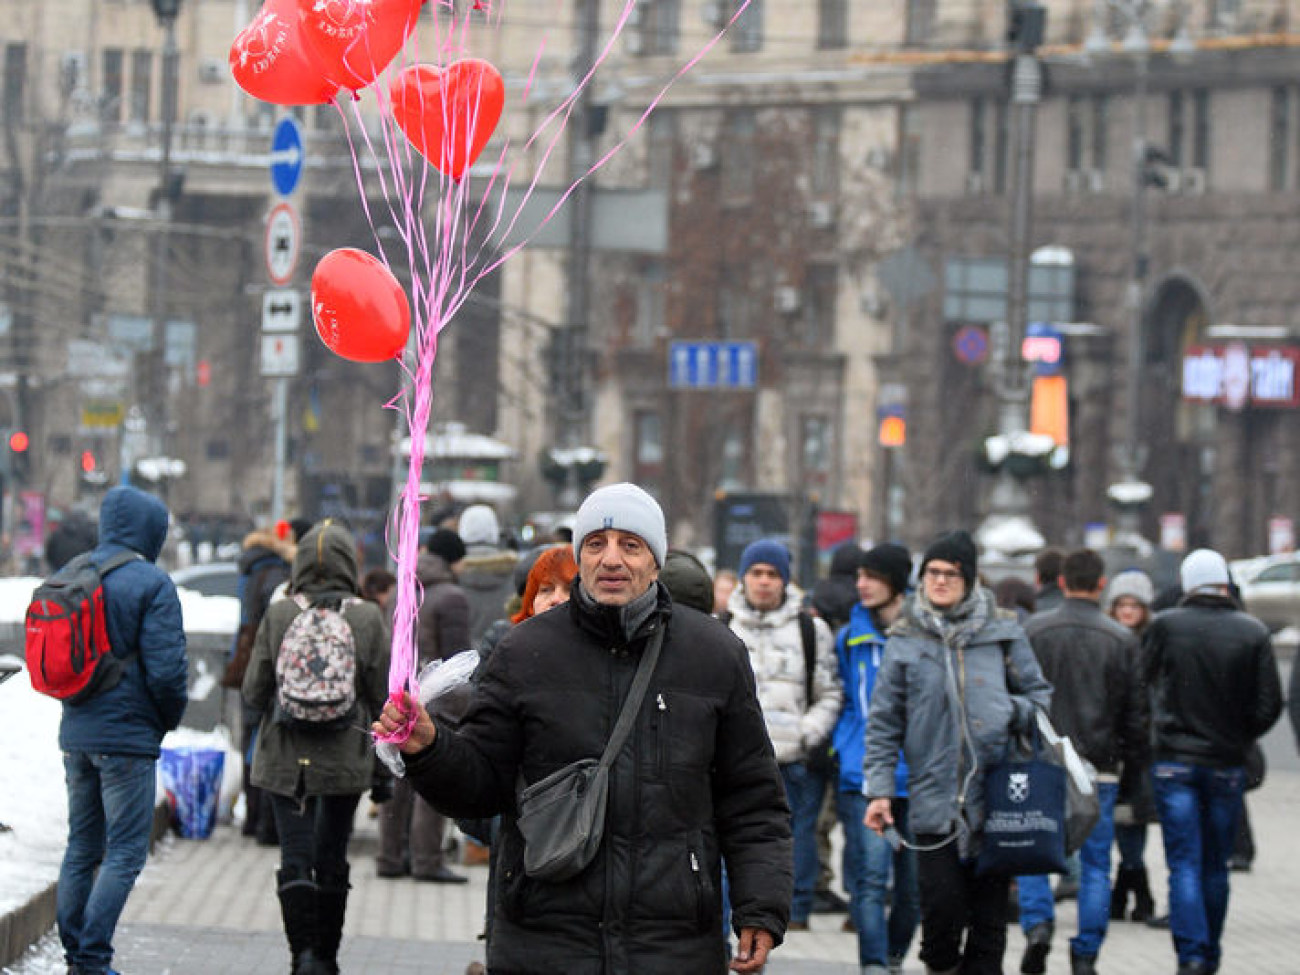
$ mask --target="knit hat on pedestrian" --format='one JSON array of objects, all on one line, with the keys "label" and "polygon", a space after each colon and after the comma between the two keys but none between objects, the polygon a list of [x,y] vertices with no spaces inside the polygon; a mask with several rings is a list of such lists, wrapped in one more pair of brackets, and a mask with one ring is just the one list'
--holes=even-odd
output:
[{"label": "knit hat on pedestrian", "polygon": [[1199,589],[1230,585],[1230,578],[1227,563],[1221,554],[1210,549],[1201,548],[1191,552],[1180,565],[1180,580],[1186,597],[1191,595]]},{"label": "knit hat on pedestrian", "polygon": [[934,559],[952,563],[959,567],[968,590],[972,588],[976,579],[978,568],[978,552],[974,541],[969,533],[963,530],[957,530],[940,535],[924,553],[919,572],[923,574],[928,563]]},{"label": "knit hat on pedestrian", "polygon": [[1104,596],[1103,609],[1109,613],[1119,598],[1132,598],[1149,609],[1155,597],[1153,584],[1149,576],[1141,569],[1129,569],[1117,573],[1111,580]]},{"label": "knit hat on pedestrian", "polygon": [[459,517],[457,531],[466,546],[474,545],[496,547],[500,540],[500,526],[495,512],[488,505],[476,504],[466,508]]},{"label": "knit hat on pedestrian", "polygon": [[573,549],[576,559],[581,560],[581,549],[586,536],[593,532],[612,529],[631,533],[640,537],[650,548],[659,567],[663,566],[668,546],[666,527],[662,510],[653,497],[641,488],[631,483],[621,482],[596,489],[583,501],[574,519],[573,532]]},{"label": "knit hat on pedestrian", "polygon": [[431,554],[439,556],[450,566],[464,558],[466,554],[466,546],[457,531],[445,528],[439,528],[429,539],[426,544],[427,549]]},{"label": "knit hat on pedestrian", "polygon": [[910,553],[904,547],[891,543],[882,543],[865,552],[859,562],[860,568],[885,580],[895,594],[906,592],[909,584],[912,565]]},{"label": "knit hat on pedestrian", "polygon": [[761,539],[748,545],[742,553],[738,572],[742,578],[755,564],[765,564],[775,569],[785,584],[790,582],[790,555],[786,545],[773,539]]}]

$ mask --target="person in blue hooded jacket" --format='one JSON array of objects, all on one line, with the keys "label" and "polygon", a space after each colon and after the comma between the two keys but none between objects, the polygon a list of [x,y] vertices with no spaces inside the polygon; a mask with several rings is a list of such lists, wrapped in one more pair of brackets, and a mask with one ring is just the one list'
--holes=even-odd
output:
[{"label": "person in blue hooded jacket", "polygon": [[163,736],[179,724],[187,702],[187,655],[180,603],[171,577],[154,563],[164,544],[169,514],[161,500],[130,486],[117,486],[105,495],[99,517],[99,541],[91,560],[100,565],[126,549],[140,556],[103,576],[104,614],[112,653],[124,661],[121,680],[81,704],[64,703],[59,739],[64,761],[68,801],[68,841],[57,886],[57,923],[69,973],[99,975],[110,972],[115,926],[147,854],[155,804],[155,770]]},{"label": "person in blue hooded jacket", "polygon": [[[909,585],[912,558],[903,547],[885,542],[860,555],[856,575],[856,590],[859,600],[837,638],[837,658],[846,701],[831,742],[840,763],[836,807],[845,837],[842,869],[845,887],[850,895],[850,917],[858,935],[859,961],[863,975],[879,975],[900,970],[919,922],[919,896],[917,886],[915,852],[904,847],[895,852],[885,839],[865,827],[867,800],[863,792],[865,744],[870,699],[882,661],[888,629],[901,613]],[[907,768],[900,755],[892,810],[896,822],[906,823]],[[894,873],[893,906],[885,920],[891,865]]]}]

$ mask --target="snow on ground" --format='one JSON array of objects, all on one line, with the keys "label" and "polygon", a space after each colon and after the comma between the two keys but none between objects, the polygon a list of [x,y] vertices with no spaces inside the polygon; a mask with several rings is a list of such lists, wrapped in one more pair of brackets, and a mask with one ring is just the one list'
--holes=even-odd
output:
[{"label": "snow on ground", "polygon": [[[214,633],[233,634],[238,627],[239,605],[237,598],[222,596],[204,596],[184,588],[178,589],[185,628],[188,633]],[[33,577],[11,577],[0,579],[0,623],[22,624],[33,591],[43,580]]]}]

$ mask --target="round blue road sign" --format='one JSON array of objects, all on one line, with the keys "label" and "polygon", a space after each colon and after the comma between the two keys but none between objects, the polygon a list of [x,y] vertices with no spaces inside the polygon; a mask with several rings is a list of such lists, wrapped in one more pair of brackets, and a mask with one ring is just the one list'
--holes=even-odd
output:
[{"label": "round blue road sign", "polygon": [[273,184],[278,193],[283,196],[288,196],[293,193],[299,182],[303,165],[303,144],[299,127],[294,118],[286,117],[278,123],[274,132],[270,157],[270,171]]}]

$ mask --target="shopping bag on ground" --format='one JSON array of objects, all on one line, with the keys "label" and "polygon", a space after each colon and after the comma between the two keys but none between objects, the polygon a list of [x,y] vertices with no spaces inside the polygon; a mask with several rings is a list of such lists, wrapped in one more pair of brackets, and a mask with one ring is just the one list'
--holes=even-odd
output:
[{"label": "shopping bag on ground", "polygon": [[220,750],[183,747],[162,750],[160,757],[160,775],[174,825],[183,838],[205,839],[210,836],[216,822],[224,765],[224,752]]}]

